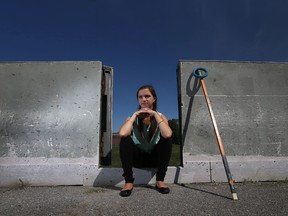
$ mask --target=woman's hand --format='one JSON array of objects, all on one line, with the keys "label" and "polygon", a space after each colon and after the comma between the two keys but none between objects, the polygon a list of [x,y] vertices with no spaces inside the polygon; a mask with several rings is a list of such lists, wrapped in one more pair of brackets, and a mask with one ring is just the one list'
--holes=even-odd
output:
[{"label": "woman's hand", "polygon": [[162,114],[161,116],[155,111],[149,108],[141,108],[141,109],[136,112],[135,111],[135,116],[139,117],[140,118],[145,118],[149,116],[154,116],[155,119],[160,129],[160,131],[161,135],[165,138],[170,138],[172,135],[172,131],[168,123],[168,121],[166,117]]},{"label": "woman's hand", "polygon": [[130,135],[133,128],[133,124],[135,120],[137,117],[141,118],[145,118],[149,116],[155,116],[156,114],[156,112],[148,108],[142,108],[134,113],[130,118],[126,119],[125,123],[122,125],[119,131],[119,136],[122,137],[126,137]]},{"label": "woman's hand", "polygon": [[151,116],[155,116],[154,117],[160,129],[160,131],[161,135],[165,138],[170,138],[172,135],[172,131],[170,127],[169,126],[167,118],[162,114],[162,116],[161,116],[155,111],[149,108],[141,108],[141,109],[137,111],[129,118],[126,121],[122,126],[119,131],[120,138],[121,137],[125,137],[130,135],[133,128],[133,123],[137,117],[145,119],[144,118]]},{"label": "woman's hand", "polygon": [[135,112],[137,117],[141,118],[145,118],[151,116],[155,116],[156,112],[153,110],[149,108],[141,108],[141,109],[136,112]]}]

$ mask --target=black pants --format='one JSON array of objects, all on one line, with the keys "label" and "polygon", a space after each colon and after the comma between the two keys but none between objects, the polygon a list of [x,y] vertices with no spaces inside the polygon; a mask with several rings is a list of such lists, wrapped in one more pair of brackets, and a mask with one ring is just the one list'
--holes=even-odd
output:
[{"label": "black pants", "polygon": [[133,183],[134,181],[132,167],[141,168],[157,168],[156,181],[164,181],[168,165],[170,160],[172,149],[172,140],[161,137],[159,141],[154,148],[150,154],[142,151],[135,145],[131,137],[129,135],[128,137],[122,138],[120,142],[120,156],[124,173],[123,175],[126,183]]}]

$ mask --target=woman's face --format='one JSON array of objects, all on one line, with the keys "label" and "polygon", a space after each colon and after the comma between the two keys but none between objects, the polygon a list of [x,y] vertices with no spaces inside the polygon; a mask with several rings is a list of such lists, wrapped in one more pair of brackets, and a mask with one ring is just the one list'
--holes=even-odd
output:
[{"label": "woman's face", "polygon": [[154,98],[149,89],[141,89],[143,90],[139,90],[138,95],[138,100],[139,104],[141,107],[142,108],[148,108],[153,109],[153,104],[156,99]]}]

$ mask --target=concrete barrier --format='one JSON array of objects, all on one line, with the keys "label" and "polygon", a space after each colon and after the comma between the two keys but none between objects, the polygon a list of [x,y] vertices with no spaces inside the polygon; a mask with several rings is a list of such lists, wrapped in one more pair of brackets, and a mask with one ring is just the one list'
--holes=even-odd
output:
[{"label": "concrete barrier", "polygon": [[287,132],[288,124],[288,63],[256,62],[232,62],[210,61],[180,61],[177,69],[179,108],[183,150],[183,168],[186,174],[185,183],[193,177],[189,173],[195,172],[195,168],[189,168],[197,164],[203,168],[199,174],[211,181],[227,181],[219,151],[215,134],[201,86],[199,80],[192,75],[192,71],[196,68],[205,68],[208,72],[208,76],[204,79],[225,150],[233,177],[237,181],[253,180],[257,181],[284,180],[288,178],[288,136]]},{"label": "concrete barrier", "polygon": [[[111,146],[112,130],[111,116],[112,108],[112,68],[103,66],[98,60],[89,62],[26,62],[0,63],[0,182],[0,186],[6,186],[11,184],[22,183],[30,185],[83,185],[87,178],[94,175],[94,167],[99,167],[99,161],[105,149],[98,144],[106,143]],[[110,153],[106,150],[106,156]]]},{"label": "concrete barrier", "polygon": [[[122,168],[100,168],[99,160],[107,164],[111,155],[112,133],[112,111],[113,69],[102,66],[101,62],[26,62],[22,63],[0,63],[0,186],[7,186],[16,184],[39,185],[85,185],[89,186],[112,185],[123,185]],[[218,182],[227,181],[208,110],[199,81],[192,76],[192,70],[199,67],[207,69],[209,74],[205,81],[218,127],[220,132],[233,178],[237,181],[267,181],[288,180],[288,136],[286,132],[288,124],[288,63],[252,62],[190,61],[179,61],[177,68],[177,77],[181,139],[183,153],[182,158],[183,166],[169,167],[165,181],[169,183]],[[155,169],[135,169],[135,184],[155,184]]]}]

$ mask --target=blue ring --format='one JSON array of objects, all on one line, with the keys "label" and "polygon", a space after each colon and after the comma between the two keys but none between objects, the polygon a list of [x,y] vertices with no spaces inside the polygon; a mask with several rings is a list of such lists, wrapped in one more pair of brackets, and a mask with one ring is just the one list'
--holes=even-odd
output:
[{"label": "blue ring", "polygon": [[[208,77],[208,70],[207,70],[204,68],[196,68],[192,71],[192,75],[198,78],[202,79],[206,77],[207,75]],[[201,70],[205,72],[204,74],[200,75],[196,73],[198,70]]]}]

